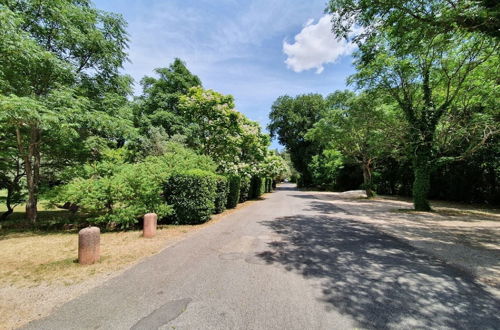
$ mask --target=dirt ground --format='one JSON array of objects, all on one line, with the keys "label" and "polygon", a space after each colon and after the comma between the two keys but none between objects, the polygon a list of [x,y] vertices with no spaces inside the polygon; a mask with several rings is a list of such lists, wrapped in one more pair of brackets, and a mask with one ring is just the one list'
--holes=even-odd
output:
[{"label": "dirt ground", "polygon": [[147,257],[153,255],[185,238],[192,232],[215,223],[229,214],[258,201],[249,201],[238,205],[236,208],[215,216],[207,223],[195,226],[161,226],[155,237],[150,239],[142,238],[142,231],[114,232],[101,234],[101,260],[94,265],[82,266],[77,263],[78,245],[78,234],[49,234],[17,233],[0,236],[0,329],[11,329],[19,327],[35,319],[47,316],[53,309],[99,285],[122,272]]},{"label": "dirt ground", "polygon": [[399,198],[380,196],[374,199],[366,199],[363,191],[352,191],[344,193],[320,192],[318,195],[320,199],[330,201],[344,210],[349,218],[369,224],[390,235],[399,239],[475,276],[478,280],[500,290],[500,209],[439,201],[432,201],[433,212],[417,212],[411,210],[412,206],[411,201]]}]

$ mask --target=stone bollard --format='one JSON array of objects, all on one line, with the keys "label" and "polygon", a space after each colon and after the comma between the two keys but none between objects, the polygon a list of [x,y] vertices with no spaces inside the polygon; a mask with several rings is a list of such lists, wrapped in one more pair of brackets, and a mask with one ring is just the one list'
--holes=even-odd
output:
[{"label": "stone bollard", "polygon": [[78,252],[78,260],[79,264],[86,265],[92,264],[98,261],[100,257],[100,229],[97,227],[88,227],[79,231]]},{"label": "stone bollard", "polygon": [[153,213],[149,213],[144,215],[143,233],[143,237],[147,238],[151,238],[155,236],[156,235],[157,223],[157,214]]}]

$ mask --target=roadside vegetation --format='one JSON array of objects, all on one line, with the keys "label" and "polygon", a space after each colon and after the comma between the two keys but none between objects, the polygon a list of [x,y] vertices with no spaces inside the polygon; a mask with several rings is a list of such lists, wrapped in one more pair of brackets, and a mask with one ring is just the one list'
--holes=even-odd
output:
[{"label": "roadside vegetation", "polygon": [[[3,208],[0,217],[1,233],[26,230],[74,230],[92,224],[108,230],[140,228],[142,216],[149,212],[157,212],[161,224],[191,224],[204,222],[211,216],[250,198],[256,198],[270,188],[261,189],[260,181],[275,182],[288,177],[289,167],[283,156],[269,149],[270,139],[259,126],[235,109],[233,97],[203,88],[201,80],[190,72],[183,61],[177,59],[167,67],[156,69],[153,76],[144,77],[140,82],[142,93],[134,97],[132,93],[133,79],[120,70],[127,59],[127,42],[126,22],[118,15],[96,9],[90,1],[0,1],[0,185]],[[23,215],[15,206],[23,204],[25,211]]]},{"label": "roadside vegetation", "polygon": [[333,35],[353,41],[359,47],[354,55],[356,72],[347,81],[356,90],[334,91],[326,97],[318,94],[279,97],[272,106],[269,129],[289,151],[294,167],[299,173],[295,178],[300,186],[309,187],[318,186],[328,190],[346,190],[364,187],[369,198],[376,193],[412,196],[415,210],[431,211],[429,198],[465,202],[500,204],[500,101],[498,78],[500,74],[499,45],[499,4],[486,1],[372,1],[330,0],[326,11],[332,15]]}]

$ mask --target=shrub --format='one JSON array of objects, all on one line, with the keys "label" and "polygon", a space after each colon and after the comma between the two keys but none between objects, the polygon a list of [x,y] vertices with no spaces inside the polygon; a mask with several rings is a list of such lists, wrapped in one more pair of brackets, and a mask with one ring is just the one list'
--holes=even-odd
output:
[{"label": "shrub", "polygon": [[240,197],[240,189],[241,179],[239,176],[233,175],[228,178],[228,183],[229,189],[227,203],[227,208],[232,208],[236,207],[239,201]]},{"label": "shrub", "polygon": [[272,191],[272,182],[271,178],[267,177],[265,180],[266,184],[266,192],[268,193]]},{"label": "shrub", "polygon": [[173,217],[176,224],[197,224],[202,223],[208,220],[215,209],[215,203],[217,195],[217,176],[213,173],[201,170],[189,170],[189,171],[173,174],[165,183],[164,195],[167,203],[173,207],[174,213]]},{"label": "shrub", "polygon": [[262,178],[258,176],[253,176],[251,180],[250,191],[250,198],[257,198],[261,196],[264,190],[263,189],[265,188],[263,182]]},{"label": "shrub", "polygon": [[125,229],[134,226],[145,213],[153,212],[157,213],[160,219],[173,213],[172,207],[166,204],[162,195],[165,182],[171,174],[183,170],[198,168],[211,172],[215,171],[216,165],[209,157],[196,154],[195,152],[175,143],[169,143],[165,154],[160,156],[148,157],[143,161],[135,164],[129,164],[113,155],[97,163],[85,165],[79,173],[80,177],[75,178],[68,183],[53,190],[51,198],[51,205],[63,205],[68,203],[78,206],[78,211],[89,215],[88,221],[102,227],[107,226]]},{"label": "shrub", "polygon": [[251,179],[245,176],[241,178],[240,185],[240,193],[239,202],[241,203],[247,201],[250,197],[250,184]]},{"label": "shrub", "polygon": [[267,188],[266,183],[266,178],[262,177],[260,179],[261,182],[260,191],[259,197],[260,196],[265,193],[266,193]]},{"label": "shrub", "polygon": [[217,214],[220,213],[224,212],[227,203],[229,190],[228,183],[228,181],[226,177],[219,175],[216,178],[217,185],[216,189],[215,208],[214,212]]}]

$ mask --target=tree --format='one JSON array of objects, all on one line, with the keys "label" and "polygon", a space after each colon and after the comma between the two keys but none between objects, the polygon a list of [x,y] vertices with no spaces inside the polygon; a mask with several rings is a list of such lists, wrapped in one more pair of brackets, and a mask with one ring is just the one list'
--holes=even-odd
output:
[{"label": "tree", "polygon": [[[331,153],[338,150],[344,158],[359,165],[363,173],[364,187],[368,198],[373,197],[374,193],[373,182],[373,171],[377,160],[387,154],[394,153],[395,147],[401,136],[401,130],[396,117],[390,107],[383,104],[383,100],[376,97],[376,93],[364,93],[357,95],[350,91],[338,91],[326,97],[331,107],[307,134],[306,138],[321,143],[329,152],[323,156],[329,156],[333,165],[338,165],[335,161],[338,157]],[[337,169],[333,166],[332,170]]]},{"label": "tree", "polygon": [[415,209],[426,211],[431,210],[427,197],[429,190],[431,172],[435,163],[434,146],[436,129],[444,114],[452,110],[455,102],[476,68],[487,61],[496,52],[497,44],[489,38],[468,33],[439,33],[423,28],[405,32],[396,30],[392,27],[380,28],[377,35],[373,35],[360,46],[356,64],[358,72],[349,79],[362,88],[377,89],[385,91],[399,106],[409,127],[409,137],[414,173],[413,195]]},{"label": "tree", "polygon": [[215,160],[227,160],[237,155],[238,151],[238,140],[240,132],[240,128],[239,123],[241,114],[234,109],[234,101],[231,95],[223,95],[212,90],[205,90],[200,87],[192,87],[187,94],[180,97],[179,104],[179,109],[186,121],[191,127],[191,134],[188,138],[190,145],[199,150],[202,154],[210,156]]},{"label": "tree", "polygon": [[[87,81],[94,81],[101,85],[116,78],[118,71],[126,57],[127,36],[125,30],[125,23],[121,17],[95,9],[89,1],[74,0],[41,2],[33,0],[23,1],[4,1],[0,4],[0,123],[14,128],[17,147],[23,163],[28,193],[26,208],[27,217],[34,223],[37,217],[37,202],[43,151],[48,133],[53,128],[75,128],[72,119],[86,108],[85,101],[81,99],[77,87]],[[70,129],[66,131],[71,137],[75,131]],[[54,134],[61,136],[61,130]]]},{"label": "tree", "polygon": [[361,26],[365,29],[365,35],[375,33],[381,25],[392,26],[397,29],[403,29],[403,31],[411,31],[414,25],[424,25],[438,32],[451,32],[455,30],[464,30],[470,32],[478,32],[488,36],[496,38],[500,38],[500,5],[497,1],[487,0],[432,0],[422,1],[412,0],[408,1],[390,0],[329,0],[327,11],[333,14],[334,30],[337,35],[347,37],[349,33],[356,25]]},{"label": "tree", "polygon": [[190,72],[183,61],[177,57],[171,65],[167,68],[156,68],[155,73],[160,77],[156,78],[146,76],[140,81],[143,88],[143,93],[137,100],[135,112],[136,124],[145,131],[149,130],[149,126],[162,127],[169,137],[177,134],[187,135],[186,127],[187,123],[179,107],[180,96],[188,94],[190,88],[202,86],[201,80]]},{"label": "tree", "polygon": [[321,95],[317,94],[309,94],[307,95],[300,95],[294,98],[287,96],[280,96],[273,104],[269,117],[271,121],[268,128],[272,137],[277,136],[280,143],[286,147],[290,154],[295,169],[301,174],[304,185],[308,186],[312,184],[312,177],[310,172],[309,165],[313,156],[319,153],[319,148],[317,144],[304,138],[307,132],[320,118],[326,107],[325,101]]}]

